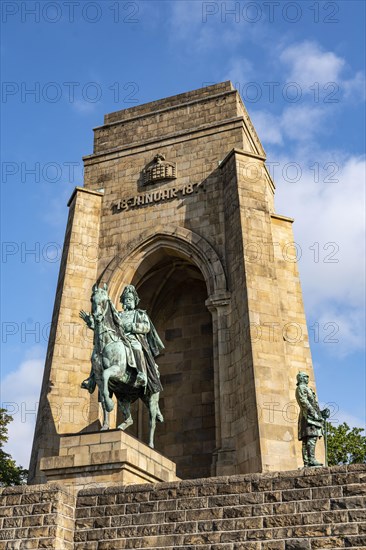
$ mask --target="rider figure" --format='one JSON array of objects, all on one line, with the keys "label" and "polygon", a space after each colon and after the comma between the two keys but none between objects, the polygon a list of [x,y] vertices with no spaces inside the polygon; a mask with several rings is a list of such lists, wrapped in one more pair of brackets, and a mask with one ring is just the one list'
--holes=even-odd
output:
[{"label": "rider figure", "polygon": [[[123,307],[123,311],[119,312],[110,300],[110,304],[112,312],[116,325],[121,326],[123,339],[127,345],[129,365],[136,368],[138,372],[135,384],[137,386],[142,386],[152,394],[162,391],[162,387],[158,367],[155,361],[155,357],[165,348],[153,325],[145,311],[136,308],[140,300],[134,286],[129,284],[123,291],[120,300]],[[94,348],[92,359],[92,367],[90,375],[82,384],[82,387],[89,390],[90,394],[94,391],[96,384],[96,376],[100,369],[98,363],[101,359],[96,348]],[[91,330],[95,330],[95,324],[93,316],[82,310],[79,315]]]},{"label": "rider figure", "polygon": [[162,387],[160,381],[160,376],[157,364],[155,362],[155,357],[165,348],[145,310],[135,309],[140,300],[135,288],[133,285],[127,285],[121,294],[120,301],[123,307],[122,311],[118,313],[119,319],[125,335],[132,349],[138,372],[136,383],[146,387],[150,393],[156,393],[162,391]]}]

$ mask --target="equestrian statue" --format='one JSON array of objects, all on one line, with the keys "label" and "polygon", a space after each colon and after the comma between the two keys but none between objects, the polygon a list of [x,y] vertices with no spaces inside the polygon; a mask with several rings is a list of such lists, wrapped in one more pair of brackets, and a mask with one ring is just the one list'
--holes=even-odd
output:
[{"label": "equestrian statue", "polygon": [[92,393],[98,387],[99,398],[103,411],[103,418],[102,431],[110,429],[109,414],[114,408],[113,394],[115,395],[122,414],[122,421],[118,428],[124,431],[133,424],[130,405],[140,398],[149,410],[150,429],[149,436],[149,446],[154,449],[154,436],[156,421],[160,422],[164,420],[159,407],[159,396],[162,389],[159,370],[154,358],[165,348],[146,312],[137,308],[139,298],[134,285],[127,285],[121,294],[120,301],[123,307],[122,311],[117,310],[108,295],[108,288],[105,283],[103,287],[93,286],[91,298],[92,309],[91,314],[81,310],[79,315],[94,333],[91,361],[91,371],[88,378],[82,382],[81,387]]}]

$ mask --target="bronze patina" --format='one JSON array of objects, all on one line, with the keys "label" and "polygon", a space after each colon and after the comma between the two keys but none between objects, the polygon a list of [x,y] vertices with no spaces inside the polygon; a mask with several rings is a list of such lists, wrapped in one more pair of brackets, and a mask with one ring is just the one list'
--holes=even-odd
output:
[{"label": "bronze patina", "polygon": [[140,398],[149,410],[150,423],[149,446],[154,448],[154,436],[156,421],[163,422],[163,417],[159,407],[159,398],[162,388],[158,366],[155,362],[155,358],[160,352],[164,346],[146,312],[136,308],[139,302],[139,298],[134,285],[128,285],[122,293],[121,298],[123,309],[120,313],[109,298],[107,284],[101,288],[94,284],[91,298],[92,312],[88,313],[82,310],[79,315],[94,333],[91,371],[89,377],[80,385],[91,393],[98,387],[99,398],[103,411],[103,419],[102,430],[110,429],[109,414],[114,409],[113,395],[115,395],[122,414],[122,421],[118,428],[124,430],[133,424],[131,412],[131,404]]},{"label": "bronze patina", "polygon": [[315,392],[308,386],[309,380],[309,376],[304,372],[299,372],[297,378],[296,399],[300,408],[298,423],[298,438],[302,443],[302,454],[304,467],[312,467],[323,466],[323,464],[317,461],[315,457],[315,449],[318,439],[325,435],[325,422],[329,415],[329,409],[320,410],[319,404]]}]

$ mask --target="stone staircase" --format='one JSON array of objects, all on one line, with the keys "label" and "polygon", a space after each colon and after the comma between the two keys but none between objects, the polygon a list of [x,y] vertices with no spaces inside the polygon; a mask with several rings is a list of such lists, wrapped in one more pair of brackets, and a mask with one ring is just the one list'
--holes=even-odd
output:
[{"label": "stone staircase", "polygon": [[[0,550],[51,548],[70,550],[168,549],[181,550],[301,550],[351,548],[366,548],[366,464],[263,474],[255,474],[126,486],[96,486],[62,498],[57,494],[65,491],[59,486],[14,487],[1,490],[5,505],[1,510],[3,533]],[[42,495],[49,506],[42,509]],[[75,513],[75,521],[71,523],[72,507]]]}]

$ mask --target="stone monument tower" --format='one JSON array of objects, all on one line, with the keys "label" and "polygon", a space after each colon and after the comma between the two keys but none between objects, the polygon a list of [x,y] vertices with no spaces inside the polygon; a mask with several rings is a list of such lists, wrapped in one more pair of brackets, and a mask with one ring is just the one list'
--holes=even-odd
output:
[{"label": "stone monument tower", "polygon": [[[229,81],[106,115],[102,126],[95,128],[93,154],[85,157],[85,186],[76,188],[70,199],[68,220],[31,460],[30,481],[36,484],[45,480],[42,466],[49,457],[58,457],[65,435],[77,434],[79,446],[100,429],[98,399],[79,387],[90,371],[91,339],[78,315],[80,309],[89,310],[92,284],[107,283],[112,301],[119,307],[119,298],[124,285],[134,284],[142,301],[139,307],[147,310],[166,346],[158,360],[163,388],[160,404],[166,421],[155,431],[156,450],[176,464],[178,477],[187,478],[294,469],[301,465],[300,445],[297,440],[297,413],[293,393],[299,369],[314,379],[300,285],[293,242],[292,219],[274,212],[275,186],[265,165],[265,153],[240,97]],[[127,432],[144,442],[147,423],[142,409],[135,412],[139,419]]]}]

